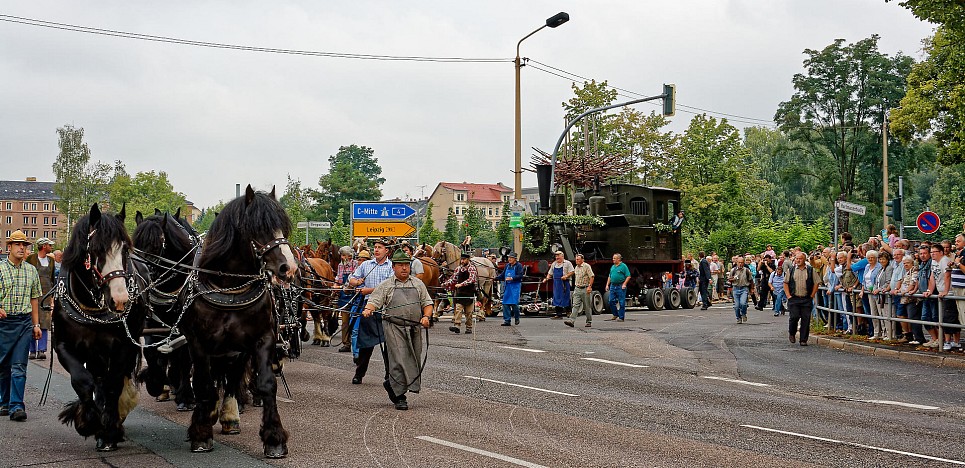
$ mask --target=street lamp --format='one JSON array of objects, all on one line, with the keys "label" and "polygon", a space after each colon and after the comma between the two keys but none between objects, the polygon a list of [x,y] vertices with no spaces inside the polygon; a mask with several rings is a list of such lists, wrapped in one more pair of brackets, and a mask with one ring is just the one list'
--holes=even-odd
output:
[{"label": "street lamp", "polygon": [[[561,12],[546,19],[545,24],[520,39],[517,45],[515,63],[515,161],[514,200],[522,199],[521,175],[522,171],[521,144],[521,109],[520,86],[520,75],[521,63],[519,51],[521,43],[526,39],[546,27],[555,28],[565,23],[569,20],[569,15],[565,12]],[[519,228],[514,228],[514,247],[516,252],[520,252],[522,244],[521,239],[521,232]]]}]

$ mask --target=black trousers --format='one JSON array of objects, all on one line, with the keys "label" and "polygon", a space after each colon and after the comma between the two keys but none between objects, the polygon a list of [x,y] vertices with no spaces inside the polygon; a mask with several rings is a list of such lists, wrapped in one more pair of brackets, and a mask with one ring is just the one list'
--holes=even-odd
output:
[{"label": "black trousers", "polygon": [[[905,305],[905,310],[909,319],[914,320],[921,320],[921,304],[916,301],[918,300],[911,300],[913,301]],[[921,343],[925,343],[926,341],[923,326],[920,324],[911,324],[911,331],[913,336],[913,340],[918,341]]]},{"label": "black trousers", "polygon": [[759,294],[758,301],[756,305],[758,308],[762,309],[766,308],[770,298],[771,294],[771,290],[770,285],[766,282],[760,281],[758,288]]},{"label": "black trousers", "polygon": [[355,377],[360,379],[365,376],[372,355],[374,351],[374,347],[370,347],[366,348],[360,348],[358,357],[356,365]]},{"label": "black trousers", "polygon": [[709,308],[711,304],[711,295],[709,289],[709,281],[702,279],[698,283],[698,287],[699,291],[703,304],[704,308]]},{"label": "black trousers", "polygon": [[800,342],[805,344],[808,340],[812,307],[813,303],[811,298],[801,298],[793,297],[788,300],[789,329],[789,335],[793,335],[799,331],[800,333]]}]

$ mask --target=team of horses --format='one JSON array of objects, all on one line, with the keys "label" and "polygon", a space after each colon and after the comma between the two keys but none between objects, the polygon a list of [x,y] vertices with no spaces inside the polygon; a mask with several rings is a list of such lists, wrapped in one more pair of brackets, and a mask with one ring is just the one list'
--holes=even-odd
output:
[{"label": "team of horses", "polygon": [[[151,396],[163,402],[173,394],[178,411],[193,411],[187,437],[193,453],[213,450],[213,425],[220,421],[222,434],[240,433],[240,409],[249,390],[263,409],[260,433],[266,458],[284,458],[288,452],[288,436],[278,412],[276,397],[284,356],[297,357],[299,340],[327,347],[340,324],[335,303],[338,289],[334,274],[341,260],[338,247],[327,241],[295,249],[288,243],[292,223],[273,192],[257,192],[249,185],[244,194],[224,206],[203,239],[178,213],[135,214],[136,227],[132,238],[125,229],[126,208],[115,215],[103,213],[95,203],[73,228],[55,287],[52,345],[78,396],[59,413],[60,422],[73,426],[82,437],[95,436],[97,451],[114,451],[124,439],[123,422],[138,400],[137,382],[142,382]],[[412,248],[425,270],[424,280],[431,291],[439,291],[440,281],[458,267],[460,250],[449,242],[440,242],[433,246],[425,244]],[[471,259],[478,271],[479,301],[490,312],[495,266],[485,257]],[[315,327],[310,337],[306,327],[309,315]]]}]

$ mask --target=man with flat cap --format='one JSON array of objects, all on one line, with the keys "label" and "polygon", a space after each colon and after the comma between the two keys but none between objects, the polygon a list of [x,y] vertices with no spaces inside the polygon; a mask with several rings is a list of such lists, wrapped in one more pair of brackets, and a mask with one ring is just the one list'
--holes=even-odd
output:
[{"label": "man with flat cap", "polygon": [[519,302],[524,271],[522,265],[518,263],[517,254],[514,252],[509,252],[507,263],[504,269],[496,279],[498,281],[503,281],[505,285],[502,298],[503,316],[503,322],[500,326],[510,326],[513,318],[517,326],[520,322],[520,313]]},{"label": "man with flat cap", "polygon": [[473,326],[473,315],[474,303],[476,298],[477,272],[475,267],[472,263],[470,254],[464,252],[461,256],[459,265],[448,280],[442,285],[445,289],[454,291],[453,299],[455,304],[453,323],[448,329],[456,334],[460,333],[460,326],[464,315],[466,320],[465,334],[471,334]]},{"label": "man with flat cap", "polygon": [[421,389],[422,341],[421,329],[430,327],[433,308],[433,301],[422,281],[411,275],[411,264],[412,258],[400,249],[395,252],[391,258],[394,275],[379,284],[369,296],[368,301],[362,313],[363,317],[370,317],[379,311],[385,335],[385,344],[383,351],[386,373],[383,385],[397,410],[408,410],[406,392],[418,393]]},{"label": "man with flat cap", "polygon": [[41,336],[39,321],[39,299],[41,295],[40,281],[36,268],[25,261],[27,248],[30,244],[25,234],[17,229],[5,241],[10,254],[7,259],[0,261],[0,416],[9,415],[11,421],[25,421],[27,417],[25,410],[24,400],[29,344],[31,339],[39,340]]}]

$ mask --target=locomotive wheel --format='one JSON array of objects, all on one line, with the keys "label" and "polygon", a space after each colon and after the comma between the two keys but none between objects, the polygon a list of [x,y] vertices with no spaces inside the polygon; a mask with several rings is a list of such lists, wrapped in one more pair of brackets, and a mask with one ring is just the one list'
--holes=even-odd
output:
[{"label": "locomotive wheel", "polygon": [[681,307],[685,309],[692,309],[697,306],[698,300],[697,293],[695,288],[686,288],[681,291]]},{"label": "locomotive wheel", "polygon": [[654,288],[656,289],[647,290],[646,295],[646,299],[647,307],[651,310],[662,310],[664,307],[664,302],[665,298],[662,290]]},{"label": "locomotive wheel", "polygon": [[679,308],[681,304],[681,295],[679,290],[675,288],[665,288],[663,291],[665,300],[664,306],[667,310],[671,310]]},{"label": "locomotive wheel", "polygon": [[595,316],[603,313],[607,306],[607,301],[605,298],[605,296],[598,291],[593,291],[591,295],[592,312]]}]

